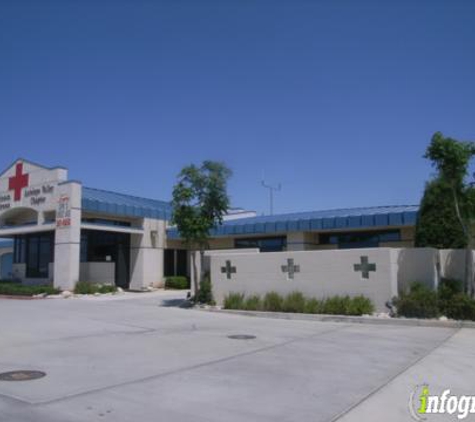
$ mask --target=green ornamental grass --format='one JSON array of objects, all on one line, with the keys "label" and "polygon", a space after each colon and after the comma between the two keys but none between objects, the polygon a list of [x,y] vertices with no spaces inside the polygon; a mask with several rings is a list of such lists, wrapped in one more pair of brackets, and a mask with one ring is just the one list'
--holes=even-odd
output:
[{"label": "green ornamental grass", "polygon": [[283,302],[283,312],[299,313],[303,313],[305,310],[305,298],[301,292],[295,291],[286,296]]},{"label": "green ornamental grass", "polygon": [[244,304],[244,309],[247,310],[251,310],[255,311],[260,310],[262,309],[262,305],[260,297],[257,295],[253,295],[246,298]]},{"label": "green ornamental grass", "polygon": [[225,297],[224,302],[224,308],[226,309],[235,310],[244,309],[244,294],[240,293],[235,293],[231,292]]},{"label": "green ornamental grass", "polygon": [[301,292],[295,291],[283,297],[279,294],[275,292],[269,292],[262,298],[255,294],[247,297],[242,293],[231,293],[226,296],[224,300],[224,309],[245,310],[276,312],[285,312],[298,313],[319,314],[350,315],[357,315],[372,314],[374,311],[374,306],[370,299],[361,295],[352,298],[348,296],[335,296],[324,299],[310,298],[306,298]]},{"label": "green ornamental grass", "polygon": [[263,307],[265,311],[274,312],[281,312],[283,307],[283,297],[276,292],[269,292],[264,296],[263,303]]}]

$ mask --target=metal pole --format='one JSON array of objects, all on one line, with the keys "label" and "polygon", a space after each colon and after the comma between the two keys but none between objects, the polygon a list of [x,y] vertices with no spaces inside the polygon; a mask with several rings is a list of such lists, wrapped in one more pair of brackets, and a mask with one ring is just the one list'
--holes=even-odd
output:
[{"label": "metal pole", "polygon": [[269,184],[266,184],[264,180],[261,181],[262,186],[268,189],[269,189],[270,210],[270,215],[273,215],[274,209],[274,191],[279,191],[281,190],[281,186],[280,182],[277,186],[273,186]]},{"label": "metal pole", "polygon": [[270,192],[270,215],[273,215],[273,200],[274,202],[273,195],[273,190],[271,187]]}]

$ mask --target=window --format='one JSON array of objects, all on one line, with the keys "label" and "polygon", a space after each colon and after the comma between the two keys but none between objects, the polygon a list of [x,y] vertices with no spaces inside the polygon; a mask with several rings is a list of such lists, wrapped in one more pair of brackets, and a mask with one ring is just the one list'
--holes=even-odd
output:
[{"label": "window", "polygon": [[29,278],[47,278],[49,274],[49,264],[54,262],[54,232],[45,232],[43,233],[16,236],[14,240],[14,263],[19,264],[26,264],[26,276]]},{"label": "window", "polygon": [[164,252],[164,277],[177,276],[188,276],[188,255],[186,250],[174,249],[166,249]]},{"label": "window", "polygon": [[102,225],[113,226],[130,227],[131,223],[126,221],[114,220],[105,219],[99,218],[82,218],[82,222],[85,223]]},{"label": "window", "polygon": [[262,252],[274,252],[285,251],[287,246],[286,236],[280,236],[278,237],[254,238],[239,239],[235,239],[235,248],[258,248]]},{"label": "window", "polygon": [[130,235],[127,233],[107,232],[92,230],[82,230],[81,235],[80,256],[81,262],[108,262],[109,260],[113,262],[117,262],[117,251],[118,245],[122,245],[128,252],[130,249]]},{"label": "window", "polygon": [[325,233],[319,235],[320,240],[319,244],[325,244],[336,245],[339,249],[370,247],[378,247],[381,242],[400,241],[400,230],[388,230],[386,231],[360,232],[340,233]]},{"label": "window", "polygon": [[14,257],[13,262],[16,263],[25,263],[26,255],[26,241],[24,236],[16,236],[14,239]]}]

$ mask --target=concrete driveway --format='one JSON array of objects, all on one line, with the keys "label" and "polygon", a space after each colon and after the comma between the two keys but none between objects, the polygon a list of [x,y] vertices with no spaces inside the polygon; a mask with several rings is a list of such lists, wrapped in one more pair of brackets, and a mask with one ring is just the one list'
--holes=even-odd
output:
[{"label": "concrete driveway", "polygon": [[[356,324],[281,320],[211,313],[170,307],[181,294],[162,292],[123,297],[116,300],[92,299],[58,299],[27,301],[0,299],[0,372],[22,369],[42,370],[48,374],[45,378],[32,381],[0,381],[0,422],[153,421],[214,421],[219,422],[246,421],[409,421],[408,401],[410,393],[417,384],[428,382],[433,390],[451,389],[455,393],[475,395],[475,330],[367,325]],[[227,337],[234,334],[249,334],[257,337],[252,340],[235,340]],[[455,415],[438,415],[435,420],[457,420]]]}]

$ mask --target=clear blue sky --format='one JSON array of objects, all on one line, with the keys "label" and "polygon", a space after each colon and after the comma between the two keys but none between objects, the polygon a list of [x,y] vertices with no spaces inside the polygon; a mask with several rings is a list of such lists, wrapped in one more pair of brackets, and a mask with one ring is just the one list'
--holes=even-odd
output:
[{"label": "clear blue sky", "polygon": [[263,212],[268,210],[267,192],[259,185],[263,170],[268,182],[284,184],[275,201],[276,212],[281,212],[358,206],[418,203],[431,169],[422,156],[432,134],[438,130],[461,140],[475,140],[475,1],[402,0],[396,1],[280,0],[162,0],[68,0],[49,1],[0,0],[0,168],[6,167],[18,156],[49,165],[64,165],[70,169],[70,177],[91,186],[167,200],[180,167],[206,159],[224,160],[235,172],[229,188],[233,204]]}]

